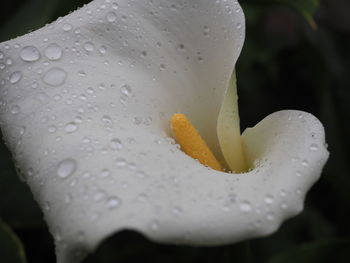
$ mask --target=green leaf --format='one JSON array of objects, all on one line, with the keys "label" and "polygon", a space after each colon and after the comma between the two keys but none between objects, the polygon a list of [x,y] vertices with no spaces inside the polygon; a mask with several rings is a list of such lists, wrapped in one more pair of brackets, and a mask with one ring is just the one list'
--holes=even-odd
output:
[{"label": "green leaf", "polygon": [[269,4],[270,5],[276,5],[288,6],[294,9],[304,17],[310,25],[314,30],[317,26],[314,20],[313,16],[320,3],[320,0],[248,0],[245,2],[249,3],[263,5]]},{"label": "green leaf", "polygon": [[21,242],[16,235],[4,222],[0,220],[0,258],[1,262],[8,263],[25,263],[26,261],[25,251]]},{"label": "green leaf", "polygon": [[273,257],[268,263],[296,263],[294,262],[303,263],[317,263],[340,262],[346,262],[348,259],[348,252],[350,245],[350,240],[331,239],[326,240],[322,240],[316,241],[298,246],[297,247],[283,252]]},{"label": "green leaf", "polygon": [[278,3],[285,4],[293,8],[303,15],[310,25],[314,28],[316,27],[316,24],[313,18],[313,16],[316,10],[319,5],[319,0],[272,0]]}]

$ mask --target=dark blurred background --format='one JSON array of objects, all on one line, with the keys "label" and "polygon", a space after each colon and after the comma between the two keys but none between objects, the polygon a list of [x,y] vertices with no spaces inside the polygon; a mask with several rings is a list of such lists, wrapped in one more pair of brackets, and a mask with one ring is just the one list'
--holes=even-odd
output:
[{"label": "dark blurred background", "polygon": [[[226,246],[210,248],[201,248],[160,245],[149,241],[136,232],[122,232],[106,240],[94,254],[90,255],[86,262],[165,262],[267,262],[271,263],[288,262],[350,262],[350,208],[350,37],[350,0],[240,0],[246,16],[247,30],[246,42],[237,66],[238,90],[239,88],[241,119],[243,128],[253,125],[272,112],[283,109],[296,109],[310,112],[319,118],[324,125],[331,155],[320,180],[308,194],[305,209],[302,214],[285,222],[277,233],[268,237]],[[41,212],[33,199],[28,187],[17,178],[10,155],[5,146],[1,142],[0,149],[0,263],[21,262],[55,262],[53,241],[42,218]],[[13,0],[1,5],[0,28],[0,41],[4,41],[40,27],[91,1],[83,0]]]}]

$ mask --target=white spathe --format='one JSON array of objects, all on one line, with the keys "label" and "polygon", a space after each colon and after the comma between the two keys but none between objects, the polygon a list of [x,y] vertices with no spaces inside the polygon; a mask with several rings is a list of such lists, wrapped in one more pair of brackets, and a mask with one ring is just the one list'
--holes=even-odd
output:
[{"label": "white spathe", "polygon": [[216,130],[219,112],[226,91],[230,85],[230,78],[244,41],[244,15],[237,1],[231,0],[155,0],[151,1],[109,0],[97,0],[39,30],[0,44],[0,120],[5,139],[14,157],[17,166],[43,210],[50,229],[55,238],[58,262],[76,262],[87,251],[92,251],[105,237],[123,229],[134,229],[159,242],[204,245],[224,244],[271,233],[287,218],[301,212],[306,192],[318,178],[328,157],[322,124],[310,114],[296,111],[281,111],[268,116],[256,126],[243,132],[243,140],[247,161],[254,169],[245,174],[222,173],[205,167],[181,151],[170,138],[169,121],[172,115],[178,112],[186,114],[200,132],[216,155],[221,156]]}]

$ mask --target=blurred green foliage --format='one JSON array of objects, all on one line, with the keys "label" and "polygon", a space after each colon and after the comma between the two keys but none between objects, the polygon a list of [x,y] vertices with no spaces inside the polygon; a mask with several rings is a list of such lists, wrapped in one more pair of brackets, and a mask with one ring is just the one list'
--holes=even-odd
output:
[{"label": "blurred green foliage", "polygon": [[[325,126],[331,157],[320,180],[309,193],[304,211],[301,215],[286,222],[277,233],[268,237],[226,246],[209,248],[161,245],[149,241],[140,234],[130,231],[125,231],[112,236],[100,245],[96,252],[88,257],[85,262],[133,262],[137,260],[144,262],[263,262],[277,263],[298,262],[349,262],[350,234],[350,138],[350,75],[348,71],[350,65],[350,0],[240,0],[246,16],[247,29],[246,42],[237,66],[237,72],[242,128],[253,125],[272,112],[288,108],[308,111],[317,116]],[[28,262],[55,262],[53,241],[42,218],[42,214],[25,184],[21,183],[16,175],[10,155],[5,146],[0,144],[0,217],[7,225],[0,221],[0,262],[25,262],[21,241],[26,252]],[[14,0],[2,6],[2,15],[0,19],[0,42],[36,29],[88,2],[83,0]],[[4,258],[12,253],[13,257]]]},{"label": "blurred green foliage", "polygon": [[25,263],[26,261],[25,254],[22,243],[21,242],[18,238],[6,224],[1,221],[0,222],[0,255],[2,262],[11,263]]}]

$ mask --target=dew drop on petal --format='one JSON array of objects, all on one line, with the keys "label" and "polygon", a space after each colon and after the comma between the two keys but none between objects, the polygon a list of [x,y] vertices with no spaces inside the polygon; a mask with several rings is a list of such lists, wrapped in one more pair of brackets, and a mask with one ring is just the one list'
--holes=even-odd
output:
[{"label": "dew drop on petal", "polygon": [[112,196],[108,198],[107,201],[107,207],[110,209],[115,209],[119,207],[120,207],[121,203],[121,200],[119,198],[115,196]]},{"label": "dew drop on petal", "polygon": [[107,169],[103,169],[100,173],[99,176],[103,178],[110,176],[111,172]]},{"label": "dew drop on petal", "polygon": [[65,81],[67,77],[67,72],[62,69],[57,67],[53,67],[55,68],[52,68],[48,71],[46,73],[43,77],[43,81],[47,84],[53,86],[58,86],[62,85]]},{"label": "dew drop on petal", "polygon": [[14,113],[14,115],[19,113],[20,111],[20,107],[17,105],[13,105],[10,110],[13,115]]},{"label": "dew drop on petal", "polygon": [[36,47],[32,46],[27,46],[23,48],[20,53],[20,56],[23,61],[29,62],[33,62],[39,60],[41,56],[39,51]]},{"label": "dew drop on petal", "polygon": [[114,10],[118,10],[119,8],[119,7],[118,3],[114,3],[116,2],[112,3],[112,7]]},{"label": "dew drop on petal", "polygon": [[102,46],[99,48],[99,52],[103,55],[105,55],[107,52],[107,47],[106,46]]},{"label": "dew drop on petal", "polygon": [[113,121],[111,117],[107,115],[104,115],[102,118],[102,120],[104,124],[104,126],[108,128],[113,127]]},{"label": "dew drop on petal", "polygon": [[302,166],[307,167],[309,166],[309,162],[306,160],[304,160],[301,162]]},{"label": "dew drop on petal", "polygon": [[77,168],[77,164],[75,160],[70,158],[68,158],[63,160],[58,164],[56,174],[57,172],[57,176],[62,179],[65,179],[69,177],[75,172]]},{"label": "dew drop on petal", "polygon": [[62,57],[63,51],[61,47],[57,44],[53,43],[53,44],[48,45],[44,52],[45,56],[50,60],[54,60],[52,61],[58,60]]},{"label": "dew drop on petal", "polygon": [[122,143],[119,139],[115,138],[116,139],[112,139],[110,144],[110,148],[113,150],[121,150],[123,147]]},{"label": "dew drop on petal", "polygon": [[285,210],[288,209],[288,204],[284,202],[282,203],[281,203],[280,207]]},{"label": "dew drop on petal", "polygon": [[286,197],[287,195],[287,194],[286,190],[282,189],[280,192],[280,196],[282,197]]},{"label": "dew drop on petal", "polygon": [[89,52],[90,52],[94,51],[95,47],[93,43],[91,42],[86,42],[84,45],[84,49]]},{"label": "dew drop on petal", "polygon": [[266,219],[269,221],[273,221],[275,218],[274,214],[271,212],[270,212],[266,214]]},{"label": "dew drop on petal", "polygon": [[177,216],[182,214],[183,212],[181,208],[176,206],[177,207],[173,207],[172,212],[173,214]]},{"label": "dew drop on petal", "polygon": [[12,73],[9,78],[10,83],[14,84],[18,82],[22,79],[22,75],[23,76],[21,71],[16,71]]},{"label": "dew drop on petal", "polygon": [[158,231],[159,229],[159,222],[155,220],[156,221],[153,221],[150,225],[150,229],[153,231]]},{"label": "dew drop on petal", "polygon": [[127,163],[126,163],[125,159],[121,158],[119,158],[115,160],[115,165],[120,168],[125,167]]},{"label": "dew drop on petal", "polygon": [[178,51],[184,52],[185,51],[185,47],[184,44],[179,44],[177,48]]},{"label": "dew drop on petal", "polygon": [[76,123],[70,122],[71,123],[67,123],[64,129],[66,131],[64,132],[71,133],[72,133],[78,130],[78,125]]},{"label": "dew drop on petal", "polygon": [[314,144],[313,144],[311,145],[310,145],[309,149],[312,151],[316,152],[317,150],[318,152],[318,145]]},{"label": "dew drop on petal", "polygon": [[93,196],[93,199],[97,202],[99,202],[105,199],[107,195],[106,194],[103,190],[99,190],[95,192]]},{"label": "dew drop on petal", "polygon": [[267,205],[268,203],[268,205],[273,203],[274,201],[273,196],[269,195],[266,195],[264,200]]},{"label": "dew drop on petal", "polygon": [[128,85],[126,84],[125,86],[124,84],[121,88],[121,92],[123,95],[130,96],[132,92],[132,88]]},{"label": "dew drop on petal", "polygon": [[106,17],[108,22],[114,22],[115,21],[117,17],[115,13],[113,12],[109,12]]},{"label": "dew drop on petal", "polygon": [[71,24],[67,23],[62,26],[63,31],[67,32],[71,30],[73,27]]},{"label": "dew drop on petal", "polygon": [[52,125],[51,124],[48,128],[49,133],[55,133],[57,130],[56,126]]},{"label": "dew drop on petal", "polygon": [[252,209],[251,204],[247,201],[243,201],[239,206],[240,210],[243,212],[250,212]]}]

